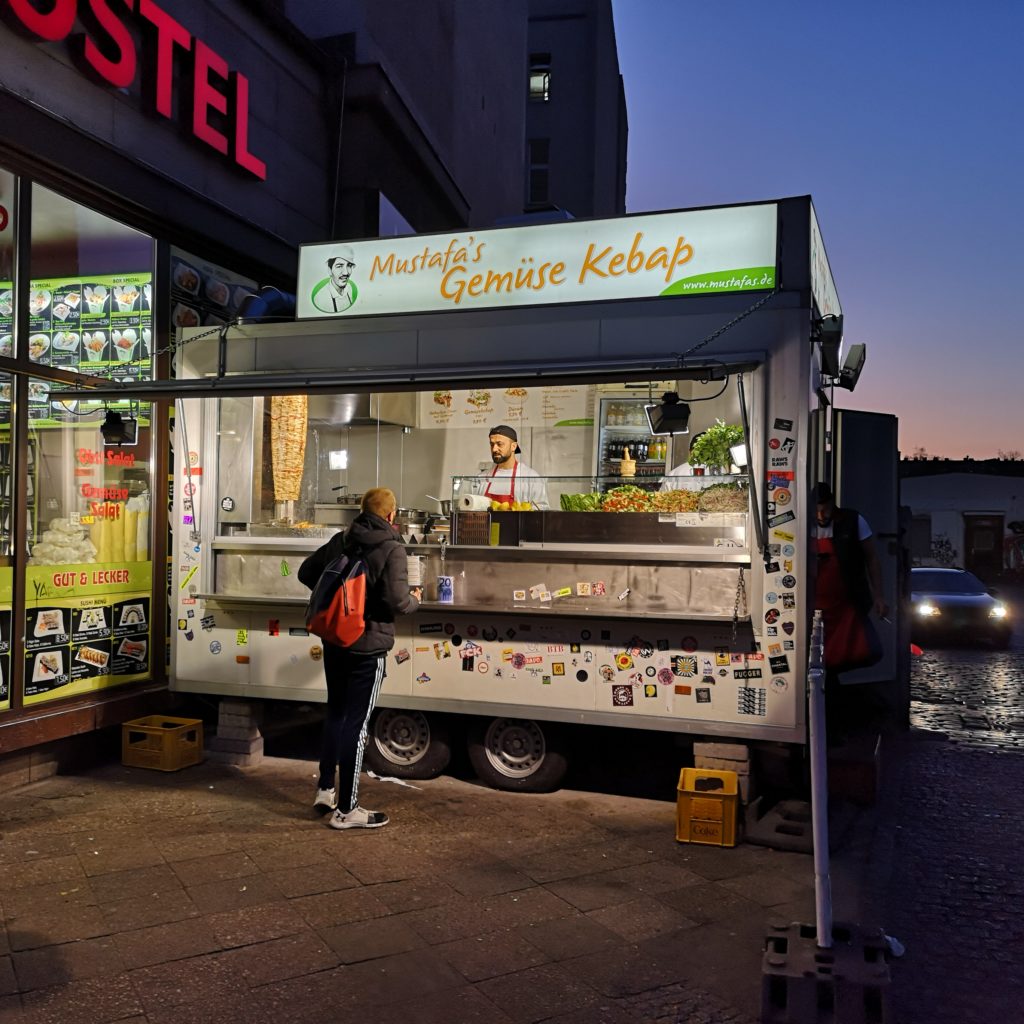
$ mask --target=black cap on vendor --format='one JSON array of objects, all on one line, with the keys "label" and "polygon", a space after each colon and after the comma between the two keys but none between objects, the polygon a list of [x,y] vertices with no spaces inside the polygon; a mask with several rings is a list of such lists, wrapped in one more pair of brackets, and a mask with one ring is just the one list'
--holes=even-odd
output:
[{"label": "black cap on vendor", "polygon": [[514,455],[522,453],[518,443],[518,436],[516,430],[509,425],[499,424],[489,430],[488,436],[492,460],[498,465],[508,465],[513,461]]}]

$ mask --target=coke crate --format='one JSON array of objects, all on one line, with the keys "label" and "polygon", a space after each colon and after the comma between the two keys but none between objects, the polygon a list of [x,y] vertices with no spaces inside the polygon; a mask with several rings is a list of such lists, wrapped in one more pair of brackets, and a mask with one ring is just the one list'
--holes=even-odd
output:
[{"label": "coke crate", "polygon": [[166,716],[152,715],[126,722],[122,726],[122,763],[127,766],[147,768],[170,772],[199,763],[203,754],[203,724],[201,720]]},{"label": "coke crate", "polygon": [[738,778],[736,772],[693,768],[683,768],[678,785],[676,840],[684,842],[731,847],[736,845],[736,836],[738,793]]}]

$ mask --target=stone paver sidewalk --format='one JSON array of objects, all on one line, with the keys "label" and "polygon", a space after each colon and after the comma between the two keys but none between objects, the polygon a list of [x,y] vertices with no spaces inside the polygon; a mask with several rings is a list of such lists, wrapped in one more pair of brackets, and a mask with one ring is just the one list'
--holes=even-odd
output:
[{"label": "stone paver sidewalk", "polygon": [[760,1009],[760,945],[770,920],[813,920],[813,871],[810,856],[745,845],[727,849],[676,844],[673,802],[567,791],[546,795],[505,794],[447,776],[409,788],[371,779],[363,784],[362,803],[389,811],[392,824],[378,831],[336,833],[312,814],[313,765],[270,757],[259,768],[239,769],[210,763],[167,775],[111,764],[79,776],[51,778],[0,797],[0,1022],[292,1023],[362,1021],[617,1024],[688,1021],[752,1022]]}]

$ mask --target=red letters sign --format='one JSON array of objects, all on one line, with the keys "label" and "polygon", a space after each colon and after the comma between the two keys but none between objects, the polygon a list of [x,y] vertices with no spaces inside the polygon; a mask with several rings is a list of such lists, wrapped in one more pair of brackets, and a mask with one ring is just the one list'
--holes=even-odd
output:
[{"label": "red letters sign", "polygon": [[[91,75],[117,89],[129,88],[135,80],[142,60],[142,85],[156,114],[172,120],[174,116],[174,99],[178,99],[178,119],[185,123],[194,137],[230,159],[237,167],[260,180],[266,180],[266,164],[249,151],[249,80],[239,72],[231,69],[226,60],[151,0],[48,0],[40,11],[37,0],[0,0],[0,14],[16,29],[36,39],[52,42],[68,40],[77,61]],[[183,87],[175,98],[175,69]],[[74,32],[77,19],[82,31]]]}]

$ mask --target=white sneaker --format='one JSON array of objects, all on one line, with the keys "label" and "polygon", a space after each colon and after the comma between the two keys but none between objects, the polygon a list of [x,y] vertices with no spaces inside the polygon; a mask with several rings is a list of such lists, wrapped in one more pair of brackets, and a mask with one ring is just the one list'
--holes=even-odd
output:
[{"label": "white sneaker", "polygon": [[328,823],[332,828],[339,830],[357,828],[377,828],[386,825],[390,819],[384,812],[374,811],[368,811],[358,806],[349,812],[344,813],[337,809]]},{"label": "white sneaker", "polygon": [[328,789],[317,789],[316,796],[313,807],[315,811],[325,813],[335,809],[336,805],[336,793],[333,787]]}]

